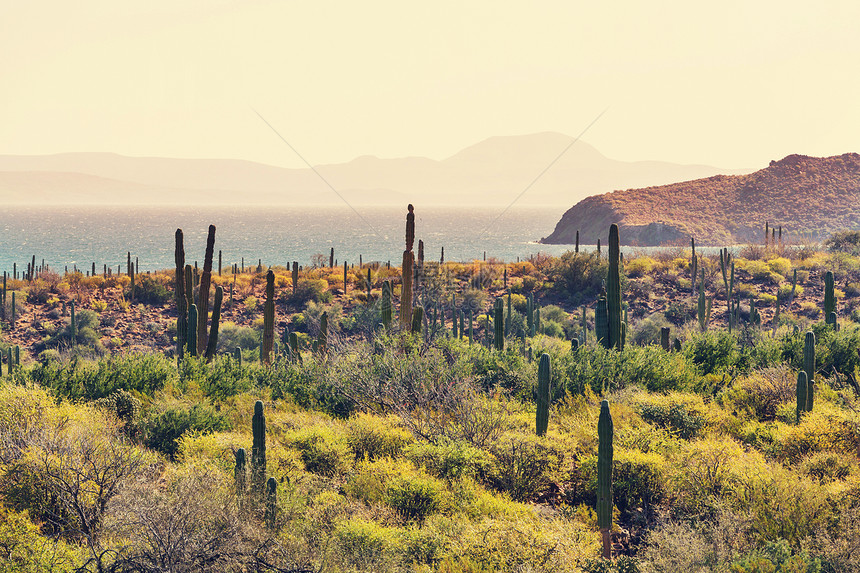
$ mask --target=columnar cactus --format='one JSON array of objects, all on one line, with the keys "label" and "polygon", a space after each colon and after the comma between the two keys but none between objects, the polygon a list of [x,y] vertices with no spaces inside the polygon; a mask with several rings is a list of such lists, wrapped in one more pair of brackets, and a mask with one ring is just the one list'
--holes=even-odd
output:
[{"label": "columnar cactus", "polygon": [[188,319],[188,351],[191,356],[197,356],[197,333],[198,309],[196,303],[189,306]]},{"label": "columnar cactus", "polygon": [[348,281],[348,275],[347,277],[348,271],[347,263],[348,262],[344,261],[343,266],[343,277],[344,287],[343,291],[345,295],[347,291]]},{"label": "columnar cactus", "polygon": [[796,415],[797,423],[799,423],[803,412],[806,411],[807,402],[809,394],[808,381],[806,371],[800,370],[797,377],[796,396]]},{"label": "columnar cactus", "polygon": [[380,308],[381,310],[381,321],[385,328],[389,328],[392,320],[392,299],[391,286],[390,282],[387,280],[382,282],[382,296]]},{"label": "columnar cactus", "polygon": [[276,480],[271,476],[266,483],[266,502],[264,520],[267,528],[271,530],[275,529],[277,509],[277,485]]},{"label": "columnar cactus", "polygon": [[535,334],[541,333],[540,309],[539,306],[534,309],[534,326]]},{"label": "columnar cactus", "polygon": [[[135,299],[135,268],[134,264],[129,261],[129,266],[130,288],[130,301],[133,303]],[[95,274],[93,271],[93,277]]]},{"label": "columnar cactus", "polygon": [[367,292],[367,297],[368,305],[370,302],[372,297],[371,293],[372,283],[371,273],[371,269],[372,268],[368,267],[367,272],[367,278],[366,282]]},{"label": "columnar cactus", "polygon": [[198,299],[198,331],[197,350],[198,354],[203,354],[207,347],[208,338],[207,333],[209,310],[209,295],[211,283],[211,276],[214,253],[215,232],[217,227],[210,225],[208,229],[207,243],[205,252],[203,272],[200,279]]},{"label": "columnar cactus", "polygon": [[330,251],[329,266],[329,268],[333,268],[335,266],[334,253],[334,248],[332,247]]},{"label": "columnar cactus", "polygon": [[814,403],[814,385],[815,363],[815,336],[812,331],[808,331],[805,336],[803,363],[803,368],[807,377],[807,390],[806,411],[812,411]]},{"label": "columnar cactus", "polygon": [[297,261],[292,261],[292,285],[293,295],[295,295],[297,287],[299,271],[299,266]]},{"label": "columnar cactus", "polygon": [[327,337],[328,317],[327,312],[323,312],[320,318],[319,330],[317,338],[317,346],[320,354],[325,355],[327,352]]},{"label": "columnar cactus", "polygon": [[[413,310],[412,316],[411,331],[416,334],[420,334],[422,329],[423,317],[424,312],[422,306],[416,306]],[[471,325],[471,314],[470,316],[470,327]]]},{"label": "columnar cactus", "polygon": [[537,405],[536,416],[536,433],[539,437],[545,435],[548,425],[549,410],[551,398],[551,388],[550,384],[551,372],[551,363],[549,354],[543,353],[540,359],[538,371]]},{"label": "columnar cactus", "polygon": [[289,335],[289,344],[291,352],[293,359],[300,359],[300,355],[298,341],[298,336],[296,332],[291,332]]},{"label": "columnar cactus", "polygon": [[830,324],[831,320],[830,318],[831,314],[836,312],[836,304],[834,284],[834,276],[832,271],[827,271],[825,275],[824,309],[824,313],[827,323]]},{"label": "columnar cactus", "polygon": [[[77,342],[77,327],[75,307],[75,302],[73,299],[70,303],[70,336],[72,345],[75,345]],[[15,291],[12,294],[12,319],[14,324],[15,310]]]},{"label": "columnar cactus", "polygon": [[234,349],[234,357],[237,362],[237,366],[240,371],[242,370],[243,361],[243,357],[242,350],[239,346]]},{"label": "columnar cactus", "polygon": [[464,337],[465,333],[465,311],[460,311],[459,314],[459,336],[461,340]]},{"label": "columnar cactus", "polygon": [[661,327],[661,333],[660,342],[662,347],[664,351],[669,352],[670,350],[670,327]]},{"label": "columnar cactus", "polygon": [[207,345],[205,352],[205,357],[207,361],[211,361],[214,357],[216,352],[218,339],[219,326],[221,310],[223,298],[223,288],[219,285],[216,289],[210,329]]},{"label": "columnar cactus", "polygon": [[273,271],[269,269],[266,276],[266,299],[264,307],[264,318],[262,348],[262,361],[268,365],[271,361],[271,354],[273,350],[274,342],[274,326],[275,320],[274,285],[275,279]]},{"label": "columnar cactus", "polygon": [[605,294],[601,293],[596,301],[595,314],[595,335],[597,342],[601,344],[605,347],[609,347],[609,343],[607,302]]},{"label": "columnar cactus", "polygon": [[623,350],[622,329],[622,312],[620,282],[621,284],[620,257],[620,247],[619,232],[617,224],[611,224],[609,238],[609,267],[607,275],[606,300],[608,323],[608,348]]},{"label": "columnar cactus", "polygon": [[529,294],[527,301],[527,312],[526,316],[527,328],[530,336],[535,336],[536,330],[534,320],[534,304],[533,295]]},{"label": "columnar cactus", "polygon": [[613,496],[612,491],[613,441],[613,424],[608,401],[604,399],[601,403],[601,408],[598,423],[598,436],[599,440],[598,449],[597,484],[597,514],[598,526],[601,532],[603,544],[603,557],[607,559],[611,558],[611,545],[610,532],[612,525]]},{"label": "columnar cactus", "polygon": [[414,207],[409,203],[406,226],[406,248],[403,253],[402,266],[402,284],[400,318],[401,326],[405,329],[411,328],[412,302],[412,291],[414,255],[412,250],[414,242]]},{"label": "columnar cactus", "polygon": [[507,294],[507,312],[504,331],[506,337],[511,334],[512,308],[512,298],[510,289]]},{"label": "columnar cactus", "polygon": [[734,260],[726,247],[720,252],[720,265],[726,291],[726,296],[728,311],[728,318],[727,325],[730,333],[734,325],[735,314],[733,311],[733,298],[734,276]]},{"label": "columnar cactus", "polygon": [[458,315],[456,303],[456,294],[452,292],[452,335],[454,338],[458,338]]},{"label": "columnar cactus", "polygon": [[698,275],[697,273],[698,269],[698,260],[696,255],[695,246],[695,242],[694,237],[691,237],[691,275],[690,273],[691,281],[691,294],[695,297],[696,289],[696,282]]},{"label": "columnar cactus", "polygon": [[258,400],[255,404],[252,425],[253,440],[251,454],[251,489],[257,497],[262,495],[267,473],[266,460],[266,425],[263,402]]},{"label": "columnar cactus", "polygon": [[579,253],[579,248],[580,240],[579,242],[580,236],[579,238],[580,233],[578,229],[576,232],[575,247],[575,253]]},{"label": "columnar cactus", "polygon": [[236,495],[239,496],[240,501],[246,490],[246,452],[244,448],[239,448],[235,454],[234,483]]},{"label": "columnar cactus", "polygon": [[703,268],[701,272],[698,303],[697,308],[697,315],[700,329],[703,333],[707,330],[711,309],[711,300],[705,298],[705,272]]},{"label": "columnar cactus", "polygon": [[494,331],[494,341],[495,349],[500,352],[504,350],[504,321],[503,317],[504,307],[504,302],[502,298],[498,298],[495,302]]}]

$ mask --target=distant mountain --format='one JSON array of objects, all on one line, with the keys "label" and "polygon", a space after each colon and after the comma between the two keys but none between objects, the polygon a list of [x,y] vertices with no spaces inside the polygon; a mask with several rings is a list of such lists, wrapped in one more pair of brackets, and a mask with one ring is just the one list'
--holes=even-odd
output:
[{"label": "distant mountain", "polygon": [[550,236],[540,241],[549,244],[573,244],[578,230],[582,244],[595,244],[598,238],[606,241],[610,224],[619,223],[621,243],[631,245],[654,245],[687,242],[692,235],[698,244],[722,246],[742,242],[763,241],[765,223],[782,227],[785,238],[819,240],[840,229],[860,227],[860,154],[850,153],[839,156],[817,158],[800,155],[790,155],[779,161],[772,161],[767,168],[745,175],[722,175],[675,184],[613,192],[583,199],[565,213]]},{"label": "distant mountain", "polygon": [[41,156],[0,156],[0,198],[5,204],[18,203],[33,204],[33,195],[56,204],[83,201],[102,204],[182,204],[279,205],[341,204],[332,187],[352,204],[399,205],[410,202],[426,205],[508,205],[547,168],[518,204],[565,206],[594,194],[624,187],[654,185],[716,174],[725,170],[703,165],[682,165],[653,161],[626,162],[609,159],[584,142],[576,142],[548,169],[549,165],[574,139],[562,134],[547,132],[529,135],[492,137],[440,161],[417,157],[383,159],[371,156],[362,156],[346,163],[314,166],[325,181],[310,169],[288,169],[248,161],[225,159],[176,159],[152,157],[129,157],[108,153],[69,153]]}]

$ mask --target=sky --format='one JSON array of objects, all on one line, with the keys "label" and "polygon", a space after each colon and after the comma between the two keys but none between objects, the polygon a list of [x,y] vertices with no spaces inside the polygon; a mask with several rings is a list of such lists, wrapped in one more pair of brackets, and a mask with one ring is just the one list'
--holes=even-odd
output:
[{"label": "sky", "polygon": [[422,156],[440,160],[488,137],[554,131],[575,137],[605,111],[581,138],[611,158],[707,164],[730,169],[759,168],[792,152],[820,156],[860,151],[860,43],[858,2],[734,1],[708,3],[688,1],[546,2],[453,1],[418,2],[165,0],[120,3],[114,0],[0,0],[0,154],[45,154],[76,151],[104,151],[136,156],[237,158],[287,167],[304,167],[303,161],[256,114],[263,116],[304,159],[313,164],[346,162],[364,154],[385,157]]}]

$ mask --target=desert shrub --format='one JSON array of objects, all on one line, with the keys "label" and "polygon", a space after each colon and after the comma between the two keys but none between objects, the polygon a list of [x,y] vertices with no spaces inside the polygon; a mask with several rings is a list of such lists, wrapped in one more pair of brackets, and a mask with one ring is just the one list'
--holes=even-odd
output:
[{"label": "desert shrub", "polygon": [[837,480],[842,480],[848,477],[857,465],[856,461],[843,454],[832,452],[816,452],[809,456],[800,463],[799,468],[801,473],[824,484]]},{"label": "desert shrub", "polygon": [[[511,293],[511,300],[512,310],[515,310],[519,312],[525,312],[527,309],[528,300],[526,296],[516,293]],[[508,301],[505,301],[506,306]]]},{"label": "desert shrub", "polygon": [[747,454],[738,443],[728,438],[711,437],[685,443],[674,460],[675,471],[672,480],[672,485],[676,498],[673,510],[680,513],[695,514],[712,513],[734,489],[743,476],[738,470],[742,467],[759,467],[764,461],[755,454]]},{"label": "desert shrub", "polygon": [[355,471],[351,473],[350,478],[344,486],[344,493],[352,498],[360,500],[368,504],[381,503],[385,501],[389,484],[397,478],[404,476],[415,476],[416,472],[414,465],[404,460],[393,460],[389,458],[381,458],[377,460],[360,460],[357,464]]},{"label": "desert shrub", "polygon": [[485,306],[488,297],[484,290],[475,289],[469,288],[459,298],[458,303],[459,309],[465,312],[468,318],[469,312],[477,314],[481,313]]},{"label": "desert shrub", "polygon": [[439,510],[443,502],[444,485],[437,479],[424,475],[416,475],[412,476],[400,476],[393,479],[387,488],[386,500],[405,520],[415,520],[421,522],[429,515]]},{"label": "desert shrub", "polygon": [[338,524],[334,529],[333,536],[339,550],[339,555],[344,564],[348,567],[353,567],[361,571],[381,571],[388,570],[395,555],[395,550],[397,546],[397,529],[383,526],[376,523],[358,518],[352,518]]},{"label": "desert shrub", "polygon": [[329,477],[340,474],[348,468],[354,455],[349,447],[345,436],[330,426],[316,425],[295,430],[285,434],[284,439],[286,443],[300,452],[307,471]]},{"label": "desert shrub", "polygon": [[740,351],[735,337],[727,331],[721,331],[712,330],[694,336],[684,344],[682,352],[689,359],[691,363],[697,366],[701,374],[707,374],[724,371],[738,363],[740,359]]},{"label": "desert shrub", "polygon": [[[792,291],[792,285],[789,283],[780,285],[777,292],[779,297],[781,301],[787,301]],[[804,287],[798,284],[794,287],[795,299],[803,296],[804,291]]]},{"label": "desert shrub", "polygon": [[566,298],[575,304],[594,298],[600,290],[608,268],[608,262],[598,256],[596,252],[584,253],[575,253],[568,251],[553,261],[553,265],[547,273],[549,280],[553,282],[553,289],[558,295]]},{"label": "desert shrub", "polygon": [[767,261],[767,264],[771,271],[778,274],[786,277],[791,270],[792,266],[790,260],[784,257],[777,257]]},{"label": "desert shrub", "polygon": [[628,341],[638,345],[652,345],[660,343],[661,328],[670,326],[664,315],[657,314],[653,314],[635,323],[628,336]]},{"label": "desert shrub", "polygon": [[404,448],[413,441],[411,434],[401,427],[397,417],[381,417],[359,412],[350,419],[347,425],[347,443],[352,450],[356,459],[365,459],[373,460],[385,457],[396,458],[400,456]]},{"label": "desert shrub", "polygon": [[844,230],[835,233],[825,240],[824,245],[831,252],[841,252],[850,254],[856,256],[860,255],[860,231],[852,230]]},{"label": "desert shrub", "polygon": [[564,367],[568,392],[572,394],[581,394],[587,385],[597,395],[608,389],[619,389],[635,383],[655,392],[662,392],[692,387],[698,375],[682,353],[667,353],[652,347],[626,346],[622,352],[607,350],[600,345],[583,347],[558,367]]},{"label": "desert shrub", "polygon": [[227,321],[220,324],[218,338],[217,351],[222,353],[227,352],[232,352],[236,347],[248,350],[255,348],[259,343],[259,337],[256,331],[252,328],[243,326],[239,326],[232,322]]},{"label": "desert shrub", "polygon": [[171,459],[175,457],[178,447],[178,440],[186,431],[194,431],[203,433],[228,430],[230,425],[226,417],[207,404],[201,403],[189,404],[177,401],[155,404],[146,414],[141,424],[144,444],[148,447],[164,454]]},{"label": "desert shrub", "polygon": [[73,400],[93,400],[107,396],[118,390],[133,391],[147,396],[151,396],[171,381],[176,380],[176,373],[170,361],[158,354],[131,354],[124,356],[116,356],[94,362],[76,361],[65,363],[51,361],[37,364],[30,372],[31,379],[44,387],[52,389],[59,396]]},{"label": "desert shrub", "polygon": [[9,568],[3,568],[11,573],[48,573],[52,571],[72,571],[83,565],[86,560],[86,554],[84,550],[64,541],[42,536],[39,527],[30,520],[26,512],[14,512],[0,505],[0,547],[2,547],[2,557]]},{"label": "desert shrub", "polygon": [[705,426],[704,406],[700,397],[696,396],[685,396],[677,395],[657,396],[639,404],[637,409],[641,417],[648,422],[668,430],[679,437],[688,440],[697,436]]},{"label": "desert shrub", "polygon": [[[623,512],[640,507],[648,511],[665,496],[667,488],[666,482],[667,478],[666,460],[658,454],[623,448],[616,448],[613,460],[613,502],[618,509]],[[590,455],[582,459],[580,465],[580,476],[583,500],[590,504],[596,499],[597,485],[597,455]]]},{"label": "desert shrub", "polygon": [[820,559],[811,557],[804,551],[794,553],[787,541],[782,538],[775,541],[767,541],[763,547],[753,549],[744,555],[735,559],[731,564],[731,572],[736,573],[763,573],[767,572],[780,573],[819,573],[821,569]]},{"label": "desert shrub", "polygon": [[638,277],[649,274],[655,270],[660,264],[654,259],[650,257],[639,257],[629,261],[625,261],[624,268],[629,277]]},{"label": "desert shrub", "polygon": [[685,297],[678,300],[673,300],[669,304],[664,312],[664,316],[668,321],[676,326],[681,326],[688,321],[696,318],[696,308],[691,301]]},{"label": "desert shrub", "polygon": [[140,303],[154,305],[160,305],[164,304],[170,300],[171,294],[163,284],[144,274],[137,274],[135,278],[135,284],[133,296],[134,301]]},{"label": "desert shrub", "polygon": [[421,443],[414,443],[406,449],[406,456],[417,466],[422,467],[430,474],[443,479],[454,480],[464,477],[480,477],[485,475],[490,466],[491,460],[487,453],[466,443],[444,442],[439,444]]},{"label": "desert shrub", "polygon": [[326,296],[328,289],[328,284],[325,280],[319,279],[302,279],[300,278],[296,286],[295,292],[290,294],[289,300],[292,304],[301,306],[310,301],[318,302],[322,301],[325,302]]},{"label": "desert shrub", "polygon": [[730,387],[725,389],[721,395],[721,401],[726,408],[748,412],[760,420],[775,420],[780,405],[786,402],[792,402],[796,400],[796,373],[783,366],[754,372],[747,376],[739,379]]},{"label": "desert shrub", "polygon": [[498,490],[506,492],[515,500],[526,501],[535,499],[546,493],[552,483],[561,483],[566,479],[568,455],[559,441],[528,434],[511,434],[506,435],[489,446],[489,451],[493,458],[488,477],[490,484]]},{"label": "desert shrub", "polygon": [[782,461],[797,462],[813,453],[827,451],[845,454],[852,454],[857,452],[860,445],[860,435],[857,427],[851,422],[838,416],[817,411],[804,414],[799,425],[782,427],[776,437],[777,441],[775,455]]}]

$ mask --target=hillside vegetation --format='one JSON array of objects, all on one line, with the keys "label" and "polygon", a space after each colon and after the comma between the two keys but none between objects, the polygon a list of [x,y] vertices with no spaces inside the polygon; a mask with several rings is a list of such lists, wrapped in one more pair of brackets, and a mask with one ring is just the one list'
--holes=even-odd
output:
[{"label": "hillside vegetation", "polygon": [[747,175],[723,175],[668,185],[620,191],[589,197],[579,202],[565,213],[552,233],[541,242],[552,244],[574,244],[578,230],[582,244],[595,244],[599,238],[606,242],[606,231],[611,223],[619,223],[624,244],[641,246],[671,244],[687,241],[692,235],[703,245],[720,246],[762,241],[765,224],[781,228],[795,241],[818,241],[843,228],[855,228],[860,222],[860,154],[850,153],[826,158],[791,155],[779,161],[772,161],[768,167]]},{"label": "hillside vegetation", "polygon": [[[774,244],[745,247],[723,261],[735,277],[724,284],[720,260],[677,247],[620,261],[614,242],[609,253],[582,252],[510,262],[439,263],[414,257],[408,224],[404,267],[333,268],[323,257],[303,269],[225,268],[178,281],[176,271],[107,277],[45,271],[6,282],[0,390],[0,571],[211,571],[480,573],[499,572],[807,572],[845,573],[860,570],[860,256],[860,233],[840,232],[822,249]],[[200,356],[190,327],[200,306],[222,311],[211,357]],[[614,434],[597,433],[600,416],[611,416]],[[811,377],[800,392],[799,370]],[[189,285],[190,298],[174,297]]]}]

